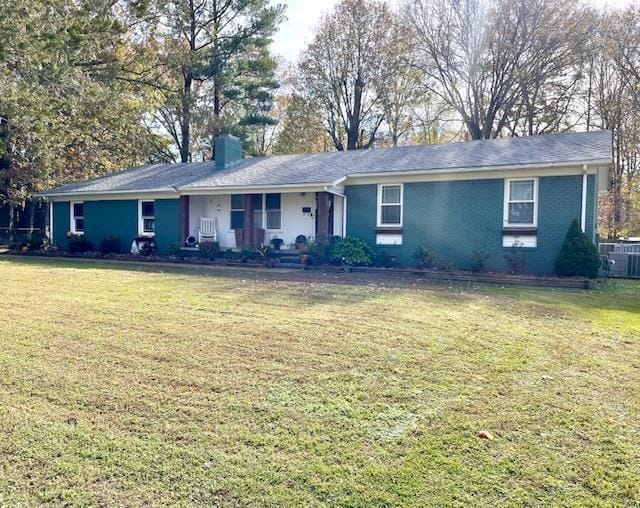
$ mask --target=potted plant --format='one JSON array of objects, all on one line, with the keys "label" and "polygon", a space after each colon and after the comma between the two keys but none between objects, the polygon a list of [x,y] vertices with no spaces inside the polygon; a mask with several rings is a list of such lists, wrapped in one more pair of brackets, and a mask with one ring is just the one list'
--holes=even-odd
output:
[{"label": "potted plant", "polygon": [[301,234],[296,237],[295,242],[295,246],[296,250],[305,250],[307,245],[307,238],[305,235]]},{"label": "potted plant", "polygon": [[274,251],[280,251],[284,241],[282,238],[278,238],[276,237],[271,239],[270,243]]}]

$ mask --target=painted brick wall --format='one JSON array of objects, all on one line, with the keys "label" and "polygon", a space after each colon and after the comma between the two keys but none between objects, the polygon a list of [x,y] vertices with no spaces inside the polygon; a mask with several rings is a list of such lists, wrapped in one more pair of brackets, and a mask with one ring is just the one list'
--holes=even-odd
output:
[{"label": "painted brick wall", "polygon": [[155,237],[159,252],[165,253],[171,245],[179,242],[180,231],[179,220],[179,199],[156,199],[155,204],[156,234]]},{"label": "painted brick wall", "polygon": [[[128,251],[134,238],[138,235],[138,200],[133,200],[113,200],[85,201],[84,211],[85,225],[85,237],[97,247],[105,237],[118,237],[122,244],[123,250]],[[179,233],[179,199],[157,199],[156,204],[156,240],[160,252],[166,252],[169,246],[178,241]],[[63,249],[67,248],[66,234],[70,228],[70,202],[54,202],[54,237],[57,244]]]},{"label": "painted brick wall", "polygon": [[53,232],[55,244],[62,249],[66,249],[67,243],[66,235],[70,228],[70,205],[68,201],[63,202],[53,202]]},{"label": "painted brick wall", "polygon": [[84,207],[85,225],[85,237],[97,247],[105,237],[115,237],[120,239],[124,251],[128,251],[132,241],[138,234],[138,205],[137,200],[101,200],[99,201],[85,201]]},{"label": "painted brick wall", "polygon": [[[449,261],[459,268],[469,268],[474,247],[486,244],[491,254],[488,264],[492,270],[506,271],[507,267],[504,256],[509,254],[509,248],[502,248],[502,234],[504,179],[441,182],[406,183],[404,187],[404,203],[403,246],[381,246],[376,249],[397,255],[399,263],[406,265],[415,264],[413,254],[418,246],[426,244],[435,250],[438,256]],[[574,218],[580,219],[582,182],[582,176],[564,176],[560,177],[541,177],[539,181],[538,248],[525,250],[526,270],[531,273],[542,274],[552,273],[554,264],[569,225]],[[345,192],[348,197],[347,214],[347,235],[361,238],[371,244],[375,244],[377,185],[346,186]],[[587,212],[589,233],[594,236],[595,198],[595,177],[591,177]]]}]

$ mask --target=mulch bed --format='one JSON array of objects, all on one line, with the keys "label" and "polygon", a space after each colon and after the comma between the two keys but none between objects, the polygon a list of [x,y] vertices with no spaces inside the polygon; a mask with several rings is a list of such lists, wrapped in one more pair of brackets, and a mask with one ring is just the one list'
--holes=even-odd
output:
[{"label": "mulch bed", "polygon": [[104,260],[140,263],[156,263],[182,265],[194,265],[260,269],[267,270],[272,268],[281,269],[303,269],[327,273],[341,273],[372,274],[395,277],[406,280],[417,280],[451,282],[484,283],[508,286],[547,287],[552,288],[590,289],[594,286],[594,281],[581,277],[564,278],[545,276],[519,275],[512,275],[501,273],[474,273],[466,271],[435,271],[422,269],[398,268],[315,266],[305,266],[301,264],[289,263],[273,263],[270,268],[259,262],[226,261],[222,259],[211,260],[199,257],[151,256],[147,257],[128,254],[109,254],[103,255],[96,252],[80,253],[74,254],[62,251],[56,251],[36,252],[6,251],[1,254],[15,256],[78,259]]}]

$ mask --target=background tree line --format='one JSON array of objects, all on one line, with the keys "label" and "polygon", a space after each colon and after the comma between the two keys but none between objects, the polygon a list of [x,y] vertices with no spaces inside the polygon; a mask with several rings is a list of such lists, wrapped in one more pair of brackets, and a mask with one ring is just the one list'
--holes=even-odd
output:
[{"label": "background tree line", "polygon": [[29,196],[51,186],[106,173],[132,165],[164,161],[185,162],[213,158],[213,138],[228,131],[241,137],[250,155],[325,151],[543,134],[575,130],[612,129],[614,160],[610,174],[610,192],[602,199],[600,225],[602,235],[640,234],[640,178],[638,172],[640,76],[640,12],[637,6],[602,13],[577,0],[407,0],[393,7],[383,0],[344,0],[319,21],[309,45],[294,64],[286,65],[269,52],[269,44],[285,15],[285,6],[263,0],[0,0],[0,204],[6,205],[12,223],[29,220]]}]

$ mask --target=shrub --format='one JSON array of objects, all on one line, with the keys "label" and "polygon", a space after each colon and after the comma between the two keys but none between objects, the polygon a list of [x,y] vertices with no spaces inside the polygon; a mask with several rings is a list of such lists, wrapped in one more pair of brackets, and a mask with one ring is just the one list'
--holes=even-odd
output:
[{"label": "shrub", "polygon": [[203,242],[199,244],[199,250],[200,256],[209,260],[212,260],[218,257],[220,251],[219,242],[215,241],[209,242]]},{"label": "shrub", "polygon": [[386,252],[377,252],[375,256],[374,262],[374,266],[378,267],[391,268],[395,267],[396,263],[396,257]]},{"label": "shrub", "polygon": [[232,249],[228,248],[224,253],[223,257],[225,261],[225,262],[229,263],[234,261],[236,258],[236,256]]},{"label": "shrub", "polygon": [[122,252],[122,247],[120,239],[115,237],[105,237],[101,242],[98,249],[101,254],[119,253]]},{"label": "shrub", "polygon": [[343,238],[335,237],[330,242],[328,252],[329,261],[333,264],[343,264],[347,266],[370,266],[375,256],[375,252],[367,243],[360,239],[347,237]]},{"label": "shrub", "polygon": [[416,250],[413,256],[417,263],[419,267],[428,269],[432,269],[436,267],[437,261],[437,257],[433,249],[428,246],[419,246]]},{"label": "shrub", "polygon": [[82,235],[76,235],[72,234],[68,236],[68,248],[69,252],[74,253],[79,253],[90,252],[94,250],[93,244]]},{"label": "shrub", "polygon": [[259,255],[258,250],[253,247],[243,247],[240,253],[240,260],[242,263],[246,263],[249,261],[253,261],[257,259]]},{"label": "shrub", "polygon": [[504,256],[509,268],[509,272],[513,275],[515,275],[523,273],[525,269],[526,261],[523,249],[523,243],[517,242],[510,248],[510,253]]},{"label": "shrub", "polygon": [[37,231],[32,233],[28,243],[29,250],[33,251],[42,250],[45,245],[47,239],[45,234]]},{"label": "shrub", "polygon": [[487,263],[491,256],[485,243],[481,245],[476,247],[475,246],[472,252],[471,261],[471,268],[472,272],[477,273],[483,273],[487,271]]},{"label": "shrub", "polygon": [[179,257],[181,254],[181,245],[178,243],[172,243],[167,249],[167,255],[175,257]]},{"label": "shrub", "polygon": [[557,275],[569,277],[574,276],[582,276],[590,278],[597,278],[602,262],[597,248],[588,236],[582,231],[578,220],[574,220],[570,226],[555,264],[555,271]]}]

